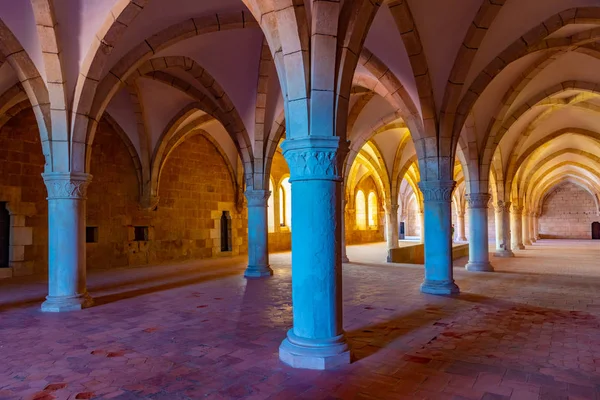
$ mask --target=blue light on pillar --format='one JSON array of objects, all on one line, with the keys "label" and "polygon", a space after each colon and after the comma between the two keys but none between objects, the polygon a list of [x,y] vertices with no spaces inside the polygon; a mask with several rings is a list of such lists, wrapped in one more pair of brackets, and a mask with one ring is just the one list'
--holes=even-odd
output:
[{"label": "blue light on pillar", "polygon": [[247,190],[245,193],[248,205],[248,257],[249,263],[244,275],[246,278],[259,278],[273,275],[273,272],[269,265],[268,242],[268,200],[270,196],[270,191],[264,190]]},{"label": "blue light on pillar", "polygon": [[452,229],[451,206],[452,193],[456,183],[452,181],[421,181],[419,185],[424,198],[424,213],[425,237],[424,241],[425,253],[425,278],[420,290],[424,293],[440,295],[449,295],[459,293],[459,288],[455,283],[453,277],[452,242]]},{"label": "blue light on pillar", "polygon": [[339,137],[309,137],[298,139],[287,139],[281,146],[290,169],[292,186],[292,218],[295,222],[292,237],[292,284],[293,328],[289,331],[279,350],[280,360],[295,368],[326,369],[350,363],[350,352],[344,336],[342,324],[341,234],[341,177],[338,172]]},{"label": "blue light on pillar", "polygon": [[469,238],[469,261],[465,268],[469,271],[473,271],[490,272],[494,271],[489,259],[488,226],[488,203],[490,199],[490,195],[486,193],[477,193],[475,194],[467,194],[466,198],[470,215]]},{"label": "blue light on pillar", "polygon": [[92,177],[88,174],[82,173],[72,173],[52,172],[42,174],[47,188],[48,212],[49,260],[48,264],[49,284],[49,293],[41,307],[43,312],[58,312],[78,310],[91,306],[93,302],[86,289],[86,255],[85,232],[86,210],[85,206],[87,189]]}]

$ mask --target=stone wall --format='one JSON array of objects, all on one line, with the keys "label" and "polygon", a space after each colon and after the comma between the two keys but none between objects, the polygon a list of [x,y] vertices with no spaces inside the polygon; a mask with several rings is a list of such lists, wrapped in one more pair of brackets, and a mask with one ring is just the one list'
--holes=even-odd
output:
[{"label": "stone wall", "polygon": [[[97,242],[86,244],[88,268],[107,268],[158,263],[166,261],[236,255],[247,252],[247,219],[245,207],[237,210],[234,185],[225,160],[211,142],[200,135],[189,138],[174,150],[166,162],[161,178],[159,189],[160,202],[156,211],[144,211],[139,208],[139,186],[134,165],[127,147],[112,127],[103,120],[99,125],[93,145],[90,172],[94,176],[88,190],[87,213],[87,226],[97,228]],[[0,129],[0,202],[7,202],[11,217],[11,263],[13,275],[43,274],[47,272],[48,246],[46,189],[41,176],[45,165],[35,116],[30,109],[17,115]],[[232,219],[232,251],[222,253],[220,246],[220,220],[223,211],[229,211]],[[148,240],[135,241],[134,231],[136,226],[148,227]]]},{"label": "stone wall", "polygon": [[356,222],[356,212],[354,208],[351,212],[346,212],[345,228],[346,230],[346,245],[385,241],[385,215],[384,200],[382,195],[379,191],[372,177],[367,177],[358,184],[354,191],[353,208],[355,204],[356,195],[360,189],[365,193],[365,199],[368,209],[368,197],[370,192],[375,192],[377,196],[378,206],[378,223],[376,228],[358,229]]},{"label": "stone wall", "polygon": [[595,202],[591,194],[579,186],[568,182],[559,186],[551,193],[546,198],[542,207],[542,213],[539,219],[539,233],[541,238],[591,239],[591,226],[592,222],[600,220],[597,214],[597,210]]},{"label": "stone wall", "polygon": [[10,120],[0,130],[0,202],[7,202],[7,207],[11,215],[10,252],[10,263],[13,275],[29,275],[35,273],[41,273],[47,269],[47,241],[48,243],[46,189],[41,175],[44,169],[45,160],[42,151],[39,134],[35,117],[31,109],[23,111]]}]

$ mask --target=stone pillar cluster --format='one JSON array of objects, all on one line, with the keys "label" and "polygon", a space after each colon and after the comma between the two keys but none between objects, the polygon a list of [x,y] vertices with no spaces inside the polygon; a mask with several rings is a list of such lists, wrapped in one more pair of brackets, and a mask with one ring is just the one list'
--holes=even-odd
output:
[{"label": "stone pillar cluster", "polygon": [[470,215],[470,220],[469,237],[470,241],[469,252],[469,261],[465,268],[469,271],[479,271],[490,272],[494,270],[489,260],[488,225],[488,204],[490,199],[490,195],[486,193],[478,193],[474,194],[467,194],[466,198]]},{"label": "stone pillar cluster", "polygon": [[456,184],[455,181],[420,181],[419,186],[424,197],[425,211],[424,215],[425,237],[425,279],[421,286],[421,291],[428,294],[447,295],[459,293],[459,289],[453,280],[452,239],[452,227],[451,208],[452,192]]},{"label": "stone pillar cluster", "polygon": [[282,361],[293,367],[317,369],[326,369],[350,362],[350,352],[346,342],[342,326],[341,226],[342,211],[341,206],[341,177],[338,170],[339,146],[339,137],[306,137],[299,139],[288,139],[282,143],[283,153],[290,167],[292,190],[292,210],[294,221],[294,233],[292,237],[292,284],[293,328],[288,331],[287,337],[280,346],[279,355]]},{"label": "stone pillar cluster", "polygon": [[522,237],[523,245],[532,245],[532,243],[530,237],[530,217],[529,212],[525,210],[522,214]]},{"label": "stone pillar cluster", "polygon": [[86,222],[86,204],[87,188],[93,176],[83,173],[55,172],[43,173],[43,177],[48,193],[48,215],[49,257],[48,261],[49,287],[48,295],[42,305],[42,311],[49,312],[58,312],[78,310],[91,306],[94,302],[87,292],[86,283],[86,244],[85,240]]},{"label": "stone pillar cluster", "polygon": [[467,241],[466,235],[465,222],[465,214],[464,210],[462,210],[457,213],[456,241],[464,242]]},{"label": "stone pillar cluster", "polygon": [[509,212],[511,204],[510,202],[498,201],[496,208],[496,242],[497,246],[495,254],[496,257],[514,257],[514,253],[512,252],[511,241],[510,214]]},{"label": "stone pillar cluster", "polygon": [[512,247],[515,249],[521,249],[521,250],[525,248],[523,244],[522,235],[522,217],[523,207],[513,205],[511,212],[511,223]]},{"label": "stone pillar cluster", "polygon": [[399,208],[398,203],[394,205],[386,205],[386,232],[387,248],[388,250],[393,249],[398,247],[399,236],[398,235],[399,228],[398,223],[398,210]]},{"label": "stone pillar cluster", "polygon": [[267,276],[271,276],[273,272],[269,265],[268,242],[268,202],[271,192],[267,190],[247,190],[245,194],[247,199],[248,209],[248,261],[249,263],[244,275],[249,278],[258,278]]}]

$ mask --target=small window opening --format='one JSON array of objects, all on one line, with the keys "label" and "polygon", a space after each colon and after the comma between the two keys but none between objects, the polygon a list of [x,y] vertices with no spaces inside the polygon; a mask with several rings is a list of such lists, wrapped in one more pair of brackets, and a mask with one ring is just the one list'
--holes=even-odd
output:
[{"label": "small window opening", "polygon": [[9,266],[10,231],[10,215],[6,206],[7,204],[4,202],[0,202],[0,268],[8,268]]},{"label": "small window opening", "polygon": [[232,251],[232,236],[231,217],[229,211],[223,211],[221,218],[221,252],[227,252]]},{"label": "small window opening", "polygon": [[135,226],[134,229],[134,241],[148,241],[148,227],[146,226]]},{"label": "small window opening", "polygon": [[86,227],[86,243],[98,243],[98,227]]}]

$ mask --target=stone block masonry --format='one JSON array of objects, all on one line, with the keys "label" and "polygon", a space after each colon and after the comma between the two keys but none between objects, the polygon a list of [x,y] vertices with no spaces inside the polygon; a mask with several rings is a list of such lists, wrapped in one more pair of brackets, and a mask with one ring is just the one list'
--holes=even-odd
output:
[{"label": "stone block masonry", "polygon": [[600,220],[596,204],[591,194],[579,186],[569,182],[566,182],[558,187],[546,197],[542,208],[542,212],[539,218],[539,230],[541,238],[566,239],[591,239],[591,226],[592,222]]}]

